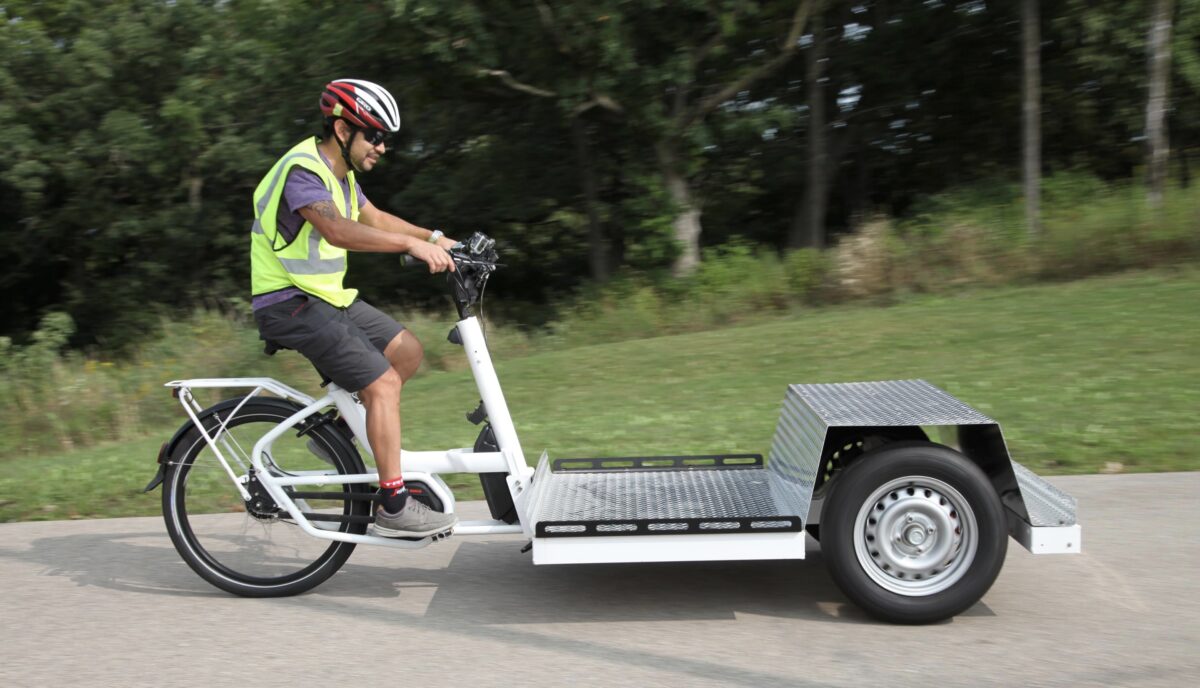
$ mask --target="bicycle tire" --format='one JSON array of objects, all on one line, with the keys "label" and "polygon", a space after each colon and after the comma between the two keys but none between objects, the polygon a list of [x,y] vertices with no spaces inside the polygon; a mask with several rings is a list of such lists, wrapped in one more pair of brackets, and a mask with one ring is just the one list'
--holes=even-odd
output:
[{"label": "bicycle tire", "polygon": [[[206,581],[224,591],[247,597],[278,597],[298,594],[316,587],[338,571],[356,547],[354,543],[313,538],[298,527],[278,507],[272,516],[244,501],[198,429],[191,422],[170,456],[163,491],[163,513],[170,539],[185,562]],[[304,432],[287,431],[271,446],[271,464],[281,471],[279,443],[285,440],[288,464],[327,465],[339,475],[365,472],[360,455],[343,433],[331,424],[319,424]],[[244,401],[244,397],[226,400],[201,412],[198,417],[210,436],[224,424],[224,439],[239,447],[238,432],[246,435],[249,446],[268,429],[291,417],[302,406],[286,400],[264,397]],[[335,513],[340,500],[342,515],[360,517],[369,515],[372,502],[360,499],[329,500]],[[367,523],[346,522],[327,527],[344,533],[363,534]],[[341,484],[342,493],[371,493],[366,484]],[[279,548],[285,555],[269,555],[266,545],[273,544],[275,535],[288,544]],[[259,555],[268,560],[258,565],[238,558]],[[306,460],[296,446],[304,446],[310,455]],[[253,424],[262,425],[251,430],[237,430]],[[229,531],[234,535],[209,535]],[[324,458],[311,447],[324,451]],[[337,489],[335,484],[323,489]]]}]

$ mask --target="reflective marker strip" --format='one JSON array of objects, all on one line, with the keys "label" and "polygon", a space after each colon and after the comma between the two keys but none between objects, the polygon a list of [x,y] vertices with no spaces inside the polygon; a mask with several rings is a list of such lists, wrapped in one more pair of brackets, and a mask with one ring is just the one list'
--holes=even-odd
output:
[{"label": "reflective marker strip", "polygon": [[262,215],[274,194],[276,187],[283,172],[289,168],[289,162],[296,158],[307,158],[315,162],[319,162],[315,157],[309,154],[297,152],[285,157],[278,166],[274,177],[271,181],[265,193],[259,202],[256,208],[255,219],[251,229],[252,233],[260,234],[264,234],[260,219]]},{"label": "reflective marker strip", "polygon": [[[332,274],[345,271],[346,262],[345,256],[332,259],[320,259],[319,245],[322,237],[314,228],[310,233],[308,259],[279,259],[287,273],[302,275]],[[306,153],[294,153],[283,159],[263,196],[256,207],[256,217],[251,229],[252,233],[264,234],[260,219],[271,200],[284,170],[290,169],[289,162],[296,158],[307,158],[315,162],[320,162],[313,156]]]},{"label": "reflective marker strip", "polygon": [[346,260],[344,255],[337,258],[327,259],[321,259],[319,247],[322,237],[315,227],[310,231],[308,243],[308,259],[279,259],[285,269],[291,274],[313,275],[338,273],[344,271],[346,267]]}]

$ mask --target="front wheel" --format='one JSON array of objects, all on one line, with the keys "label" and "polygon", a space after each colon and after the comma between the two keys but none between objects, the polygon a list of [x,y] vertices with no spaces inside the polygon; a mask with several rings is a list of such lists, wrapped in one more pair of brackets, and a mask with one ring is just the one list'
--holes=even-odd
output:
[{"label": "front wheel", "polygon": [[990,588],[1003,565],[1007,544],[1007,525],[1000,499],[984,472],[960,453],[943,446],[925,442],[903,442],[879,448],[845,469],[832,484],[822,519],[821,549],[832,578],[847,596],[874,617],[897,623],[928,623],[949,618],[974,605]]},{"label": "front wheel", "polygon": [[[195,426],[184,433],[172,452],[163,490],[163,513],[169,535],[184,561],[209,583],[234,594],[253,597],[291,596],[310,589],[335,574],[354,549],[353,543],[315,538],[301,530],[258,482],[250,462],[250,451],[261,437],[301,408],[293,403],[272,397],[228,400],[202,412],[199,417],[211,436],[215,436],[234,476],[247,487],[252,499],[244,500],[231,477]],[[345,436],[331,424],[320,424],[301,434],[294,427],[283,433],[266,451],[266,468],[276,475],[324,474],[344,475],[364,472],[360,457]],[[341,484],[301,489],[307,498],[293,497],[298,507],[309,515],[316,527],[359,535],[366,531],[371,495],[365,484]]]}]

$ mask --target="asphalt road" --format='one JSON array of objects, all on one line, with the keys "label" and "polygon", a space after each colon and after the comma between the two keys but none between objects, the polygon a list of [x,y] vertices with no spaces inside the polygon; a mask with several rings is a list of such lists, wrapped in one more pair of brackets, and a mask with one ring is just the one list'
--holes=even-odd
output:
[{"label": "asphalt road", "polygon": [[[1006,567],[982,602],[950,622],[915,628],[876,623],[846,601],[827,576],[815,545],[808,561],[533,567],[520,536],[458,537],[413,553],[360,546],[340,573],[309,594],[287,599],[247,600],[220,593],[196,576],[175,554],[159,518],[0,524],[0,686],[350,685],[411,686],[809,686],[1200,686],[1200,473],[1055,478],[1051,481],[1077,497],[1084,536],[1083,554],[1034,557],[1011,540]],[[463,504],[465,517],[480,517],[481,503]]]}]

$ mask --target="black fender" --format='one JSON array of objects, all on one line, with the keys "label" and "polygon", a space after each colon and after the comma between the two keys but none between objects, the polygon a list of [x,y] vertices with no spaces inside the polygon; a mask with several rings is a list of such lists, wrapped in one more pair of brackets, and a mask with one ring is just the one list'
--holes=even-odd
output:
[{"label": "black fender", "polygon": [[159,450],[157,458],[158,468],[156,473],[149,483],[140,492],[148,493],[160,486],[165,480],[167,467],[170,463],[170,458],[184,434],[193,427],[194,423],[189,421],[178,428],[168,442],[162,444]]},{"label": "black fender", "polygon": [[140,491],[143,493],[147,493],[153,490],[162,484],[165,479],[165,464],[160,464],[160,465],[156,473],[149,483]]}]

